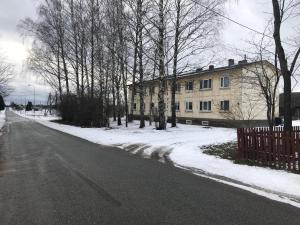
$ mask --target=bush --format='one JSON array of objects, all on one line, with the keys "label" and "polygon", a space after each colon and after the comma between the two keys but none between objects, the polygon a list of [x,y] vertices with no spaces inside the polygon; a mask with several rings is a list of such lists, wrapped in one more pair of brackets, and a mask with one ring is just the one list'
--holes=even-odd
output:
[{"label": "bush", "polygon": [[3,98],[1,94],[0,97],[0,110],[4,110],[5,108],[5,103]]},{"label": "bush", "polygon": [[63,121],[64,122],[70,123],[75,125],[87,127],[99,127],[101,124],[100,111],[101,107],[98,99],[94,98],[93,99],[85,96],[81,97],[77,97],[77,96],[73,94],[69,94],[67,95],[63,95],[61,99],[61,102],[59,106],[59,111]]},{"label": "bush", "polygon": [[75,121],[75,116],[77,109],[77,99],[75,95],[70,94],[68,95],[64,95],[61,97],[61,101],[58,109],[62,118],[63,121],[70,123],[74,123]]}]

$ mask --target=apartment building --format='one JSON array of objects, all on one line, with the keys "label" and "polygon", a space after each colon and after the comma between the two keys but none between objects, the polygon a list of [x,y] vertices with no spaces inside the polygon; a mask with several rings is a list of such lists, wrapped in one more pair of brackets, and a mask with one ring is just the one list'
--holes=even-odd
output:
[{"label": "apartment building", "polygon": [[[212,65],[206,70],[198,69],[195,71],[178,75],[176,91],[176,109],[177,119],[179,123],[194,124],[198,124],[208,126],[236,127],[249,126],[266,125],[267,121],[267,109],[266,104],[261,92],[261,88],[257,85],[253,85],[254,81],[248,82],[245,78],[256,79],[256,75],[252,72],[252,68],[257,67],[259,62],[254,62],[248,63],[245,59],[236,63],[231,58],[228,62],[228,66],[216,68]],[[145,117],[155,116],[157,113],[159,84],[156,79],[151,81],[146,81],[144,86],[145,100]],[[165,97],[166,111],[166,115],[170,120],[171,114],[171,77],[167,77]],[[140,112],[138,89],[134,99],[134,116],[138,119]],[[270,62],[263,61],[265,68],[271,72],[275,68]],[[129,85],[129,95],[131,97],[132,85]],[[279,114],[276,111],[276,116]],[[129,97],[129,101],[132,99]]]}]

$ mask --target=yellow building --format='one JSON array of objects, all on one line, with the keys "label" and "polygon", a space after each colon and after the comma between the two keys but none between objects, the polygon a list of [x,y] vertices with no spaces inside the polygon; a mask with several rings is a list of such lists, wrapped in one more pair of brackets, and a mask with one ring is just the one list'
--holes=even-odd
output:
[{"label": "yellow building", "polygon": [[[178,75],[176,97],[176,112],[178,122],[182,123],[232,127],[266,125],[267,121],[267,111],[266,102],[257,81],[257,73],[261,68],[261,62],[256,62],[248,63],[246,60],[240,61],[235,65],[234,60],[230,59],[226,67],[215,68],[212,65],[206,70],[199,69],[195,71]],[[158,102],[158,80],[146,81],[144,85],[145,101],[145,115],[147,118],[157,110]],[[170,120],[171,114],[171,77],[167,77],[167,86],[165,94],[166,115]],[[267,61],[263,61],[264,71],[271,75],[271,81],[275,82],[273,78],[274,74],[274,66]],[[134,100],[134,114],[135,118],[139,118],[139,94],[136,92]],[[129,108],[131,105],[131,84],[129,87]],[[276,116],[278,116],[278,107],[276,106]]]}]

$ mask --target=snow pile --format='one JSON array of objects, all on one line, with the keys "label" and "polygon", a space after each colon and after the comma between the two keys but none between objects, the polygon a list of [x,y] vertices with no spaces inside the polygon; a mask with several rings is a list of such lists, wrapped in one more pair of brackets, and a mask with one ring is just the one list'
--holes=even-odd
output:
[{"label": "snow pile", "polygon": [[5,114],[5,110],[1,111],[0,112],[0,128],[1,130],[4,125],[6,116]]},{"label": "snow pile", "polygon": [[300,120],[296,120],[294,121],[293,122],[293,126],[300,126]]},{"label": "snow pile", "polygon": [[[161,154],[167,153],[169,158],[178,166],[181,167],[201,171],[205,174],[220,176],[234,180],[259,189],[270,191],[274,193],[280,193],[300,200],[300,176],[292,173],[259,167],[235,164],[231,161],[205,154],[201,151],[201,146],[213,144],[219,144],[232,141],[236,141],[236,130],[227,128],[207,128],[200,126],[178,124],[178,128],[169,128],[165,131],[159,131],[155,130],[154,126],[148,126],[143,129],[139,129],[139,122],[137,121],[130,123],[128,129],[124,125],[119,127],[112,121],[112,129],[98,128],[83,128],[60,124],[52,122],[36,117],[36,120],[40,123],[51,128],[85,139],[98,144],[109,145],[114,145],[135,153],[141,153],[145,156],[150,157],[153,153],[158,151]],[[250,188],[244,186],[247,190]],[[262,194],[257,191],[255,193]]]},{"label": "snow pile", "polygon": [[12,111],[15,113],[23,117],[31,119],[35,119],[39,121],[44,120],[49,121],[53,120],[57,120],[61,118],[57,116],[56,115],[54,111],[51,116],[47,111],[46,115],[44,110],[34,111],[28,111],[22,110],[20,111]]}]

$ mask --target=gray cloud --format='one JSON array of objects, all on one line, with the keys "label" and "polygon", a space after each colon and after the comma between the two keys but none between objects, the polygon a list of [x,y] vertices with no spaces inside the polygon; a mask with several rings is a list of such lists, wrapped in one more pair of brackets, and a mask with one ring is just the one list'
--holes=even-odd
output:
[{"label": "gray cloud", "polygon": [[[46,84],[37,79],[32,75],[24,72],[24,62],[28,53],[27,51],[30,47],[30,42],[23,40],[20,36],[17,29],[17,25],[21,19],[28,17],[36,17],[36,7],[38,4],[39,0],[0,0],[0,48],[2,48],[12,63],[16,64],[16,77],[12,84],[15,88],[16,91],[7,99],[14,100],[21,98],[20,96],[31,96],[33,91],[28,88],[28,83],[35,84],[38,98],[42,101],[48,93],[50,91]],[[260,31],[263,31],[272,10],[271,5],[271,1],[267,0],[240,0],[238,1],[229,1],[226,7],[226,15],[233,19],[238,21],[243,24]],[[249,47],[246,42],[250,37],[254,36],[254,33],[250,31],[224,19],[224,25],[221,29],[221,43],[223,47],[218,52],[218,58],[221,58],[225,64],[226,63],[225,58],[234,58],[240,60],[233,49],[236,48],[247,50]],[[287,24],[287,28],[283,31],[288,37],[294,32],[294,28],[300,24],[297,20]]]}]

